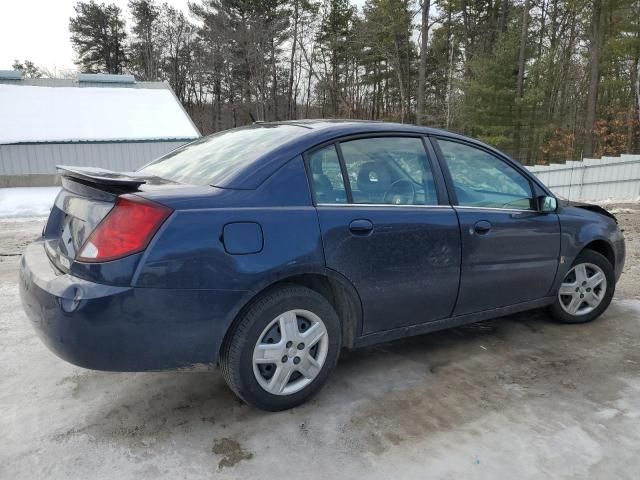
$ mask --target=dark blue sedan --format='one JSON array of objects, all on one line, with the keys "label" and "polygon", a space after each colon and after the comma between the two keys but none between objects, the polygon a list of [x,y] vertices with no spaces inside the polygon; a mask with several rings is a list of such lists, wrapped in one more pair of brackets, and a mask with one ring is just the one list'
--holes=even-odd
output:
[{"label": "dark blue sedan", "polygon": [[27,247],[21,262],[21,296],[24,307],[41,339],[61,358],[85,368],[113,371],[138,371],[220,365],[228,385],[243,400],[265,410],[282,410],[299,404],[321,388],[337,362],[340,350],[424,333],[535,308],[548,307],[553,318],[565,323],[592,321],[608,307],[625,260],[624,239],[613,216],[599,207],[559,201],[538,179],[499,151],[472,139],[443,131],[407,125],[348,121],[297,121],[259,124],[214,134],[178,149],[134,172],[120,173],[99,169],[59,166],[63,184],[41,238]]}]

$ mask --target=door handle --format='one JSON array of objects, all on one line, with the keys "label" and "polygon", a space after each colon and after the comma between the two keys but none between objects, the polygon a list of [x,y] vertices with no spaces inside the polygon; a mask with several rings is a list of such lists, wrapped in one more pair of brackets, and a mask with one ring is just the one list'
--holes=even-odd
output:
[{"label": "door handle", "polygon": [[349,228],[352,233],[358,235],[366,235],[373,231],[374,225],[370,220],[362,219],[355,219],[349,224]]},{"label": "door handle", "polygon": [[485,235],[488,234],[492,227],[491,223],[487,221],[483,220],[476,222],[474,226],[474,230],[477,234],[481,235]]}]

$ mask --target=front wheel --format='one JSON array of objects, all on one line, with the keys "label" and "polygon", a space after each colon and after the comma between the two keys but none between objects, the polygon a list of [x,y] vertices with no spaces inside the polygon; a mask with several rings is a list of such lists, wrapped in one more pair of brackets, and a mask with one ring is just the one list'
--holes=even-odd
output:
[{"label": "front wheel", "polygon": [[571,268],[566,274],[560,287],[554,304],[550,308],[550,312],[553,318],[563,323],[582,323],[592,321],[603,313],[611,302],[615,289],[615,277],[613,267],[607,258],[595,251],[585,250],[578,255]]},{"label": "front wheel", "polygon": [[323,296],[307,288],[292,285],[278,288],[262,296],[239,320],[223,345],[220,362],[223,375],[230,388],[245,402],[263,410],[274,411],[287,409],[301,404],[320,389],[337,362],[341,344],[341,329],[338,317],[331,305]]}]

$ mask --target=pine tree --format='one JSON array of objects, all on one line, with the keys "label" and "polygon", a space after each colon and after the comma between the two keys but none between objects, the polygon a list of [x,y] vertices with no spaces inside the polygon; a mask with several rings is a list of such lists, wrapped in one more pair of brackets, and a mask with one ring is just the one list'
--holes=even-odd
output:
[{"label": "pine tree", "polygon": [[325,0],[322,9],[323,14],[317,37],[322,58],[324,69],[322,81],[318,85],[324,113],[330,116],[348,112],[348,107],[344,98],[343,93],[348,73],[350,48],[349,41],[353,31],[353,25],[355,17],[355,8],[346,0]]},{"label": "pine tree", "polygon": [[[359,12],[354,0],[197,0],[188,6],[195,23],[184,12],[158,0],[128,0],[132,19],[131,42],[127,41],[121,12],[114,6],[87,0],[77,4],[70,28],[80,67],[89,72],[120,72],[126,69],[141,79],[166,79],[205,133],[250,122],[249,112],[259,120],[307,117],[343,117],[418,122],[478,136],[527,163],[575,159],[590,152],[595,156],[640,151],[640,0],[367,0]],[[39,74],[25,63],[16,66],[30,75]]]},{"label": "pine tree", "polygon": [[20,71],[24,78],[39,78],[43,76],[43,71],[38,67],[30,60],[26,60],[25,59],[23,63],[16,59],[14,61],[12,66],[13,70]]},{"label": "pine tree", "polygon": [[127,57],[126,53],[127,37],[124,20],[120,8],[113,4],[106,5],[103,3],[99,4],[92,0],[88,2],[79,2],[74,6],[75,17],[70,18],[69,28],[71,35],[71,41],[77,55],[76,63],[84,73],[97,73],[101,72],[115,74],[122,74]]},{"label": "pine tree", "polygon": [[138,80],[158,80],[161,76],[160,70],[161,56],[161,47],[159,35],[160,26],[159,25],[160,9],[157,5],[154,0],[130,0],[128,5],[133,21],[132,29],[133,37],[131,44],[130,63],[129,67]]},{"label": "pine tree", "polygon": [[402,122],[409,121],[414,89],[414,61],[416,57],[415,47],[411,40],[411,19],[413,14],[410,2],[406,0],[368,0],[364,7],[364,17],[365,47],[381,57],[388,70],[388,84],[392,89],[390,93],[395,94],[394,105],[399,114],[398,120]]},{"label": "pine tree", "polygon": [[595,125],[597,110],[597,106],[600,82],[600,66],[601,50],[603,42],[603,9],[602,0],[593,0],[593,4],[591,10],[589,32],[589,47],[590,51],[589,70],[589,76],[587,102],[585,117],[584,138],[584,156],[589,157],[593,155],[594,147],[593,132]]},{"label": "pine tree", "polygon": [[489,53],[479,53],[467,64],[469,75],[464,85],[464,94],[463,107],[464,130],[474,136],[507,151],[512,151],[513,129],[516,117],[515,107],[516,99],[516,85],[518,46],[519,32],[512,26],[497,39],[494,49]]},{"label": "pine tree", "polygon": [[421,14],[420,37],[421,37],[420,58],[418,77],[418,84],[416,96],[416,123],[423,124],[425,115],[425,91],[426,87],[425,83],[426,79],[427,57],[428,45],[429,21],[430,0],[423,0],[420,8]]}]

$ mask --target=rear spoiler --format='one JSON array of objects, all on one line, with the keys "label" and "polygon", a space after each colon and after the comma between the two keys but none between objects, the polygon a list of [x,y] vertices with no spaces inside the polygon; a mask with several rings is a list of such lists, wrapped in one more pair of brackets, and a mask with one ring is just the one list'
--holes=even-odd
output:
[{"label": "rear spoiler", "polygon": [[59,165],[56,167],[59,174],[63,177],[69,178],[107,189],[111,188],[133,190],[137,190],[139,186],[146,183],[145,179],[136,175],[135,172],[116,172],[106,169],[90,167],[80,167]]}]

